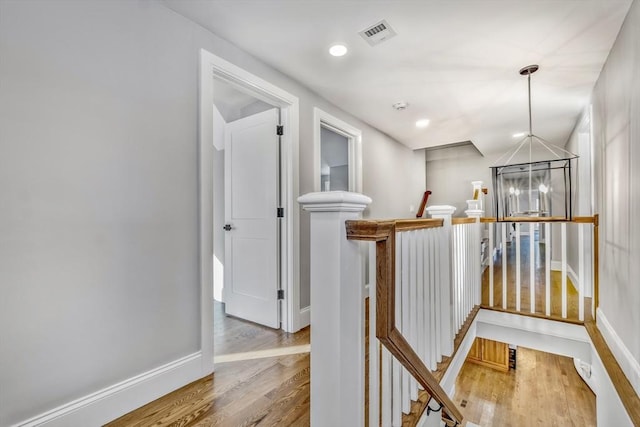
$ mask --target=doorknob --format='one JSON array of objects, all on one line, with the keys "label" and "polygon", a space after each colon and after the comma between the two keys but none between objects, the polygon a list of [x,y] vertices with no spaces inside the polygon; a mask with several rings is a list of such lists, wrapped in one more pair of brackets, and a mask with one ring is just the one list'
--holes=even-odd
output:
[{"label": "doorknob", "polygon": [[232,225],[230,224],[225,224],[223,227],[224,230],[229,231],[233,229]]}]

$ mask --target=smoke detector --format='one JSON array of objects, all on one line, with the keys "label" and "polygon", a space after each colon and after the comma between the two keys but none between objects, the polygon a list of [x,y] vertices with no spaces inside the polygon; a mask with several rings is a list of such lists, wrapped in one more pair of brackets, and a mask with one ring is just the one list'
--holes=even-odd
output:
[{"label": "smoke detector", "polygon": [[401,101],[402,102],[397,102],[392,105],[393,106],[391,107],[397,111],[403,111],[407,109],[409,105],[407,102]]},{"label": "smoke detector", "polygon": [[386,20],[382,20],[359,32],[360,35],[369,45],[374,46],[379,44],[393,37],[397,34],[389,24]]}]

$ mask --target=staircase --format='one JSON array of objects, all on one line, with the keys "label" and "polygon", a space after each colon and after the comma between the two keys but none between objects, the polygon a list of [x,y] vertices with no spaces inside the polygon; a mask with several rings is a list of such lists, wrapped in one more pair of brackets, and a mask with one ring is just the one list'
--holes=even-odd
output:
[{"label": "staircase", "polygon": [[[557,301],[549,290],[555,289],[546,273],[546,286],[529,286],[521,273],[520,253],[516,252],[513,281],[507,267],[507,258],[497,267],[492,248],[502,234],[502,251],[507,251],[506,226],[481,217],[481,211],[468,211],[469,218],[452,218],[455,208],[444,206],[427,207],[431,219],[391,220],[361,220],[361,213],[372,200],[360,194],[341,192],[328,192],[304,195],[298,200],[310,216],[311,265],[311,300],[315,302],[311,315],[311,424],[315,426],[473,426],[450,398],[457,374],[477,334],[475,318],[479,312],[483,318],[512,316],[529,324],[558,320],[579,329],[590,316],[590,299],[585,294],[584,275],[586,254],[581,251],[576,303],[574,308],[568,288],[565,242],[562,249],[562,274]],[[596,216],[575,219],[580,240],[592,230],[596,248],[598,220]],[[558,222],[565,241],[567,224],[551,218],[540,218],[544,226],[532,224],[532,219],[522,220],[532,237],[532,229],[543,228],[548,236],[550,222]],[[488,227],[490,252],[483,295],[481,247]],[[595,274],[593,304],[597,308],[598,286]],[[515,250],[520,251],[519,225],[515,233]],[[537,277],[532,267],[524,264],[530,278]],[[494,324],[503,331],[512,325]],[[542,297],[537,293],[540,288],[547,291]],[[530,260],[534,259],[534,251],[529,250]],[[372,309],[365,310],[366,301]]]}]

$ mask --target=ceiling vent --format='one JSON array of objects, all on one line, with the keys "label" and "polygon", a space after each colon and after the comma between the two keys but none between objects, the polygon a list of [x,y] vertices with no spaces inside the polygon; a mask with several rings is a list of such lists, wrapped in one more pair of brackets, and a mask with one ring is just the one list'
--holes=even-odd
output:
[{"label": "ceiling vent", "polygon": [[396,32],[394,31],[386,20],[381,20],[375,24],[359,32],[361,36],[369,45],[374,46],[379,44],[395,36]]}]

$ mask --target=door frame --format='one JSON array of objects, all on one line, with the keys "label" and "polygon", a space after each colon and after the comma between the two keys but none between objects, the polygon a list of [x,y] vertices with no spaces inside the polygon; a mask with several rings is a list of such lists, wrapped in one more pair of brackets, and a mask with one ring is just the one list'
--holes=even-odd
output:
[{"label": "door frame", "polygon": [[347,138],[348,142],[349,187],[349,191],[362,193],[362,131],[319,108],[314,107],[313,115],[314,147],[314,165],[313,169],[314,177],[314,191],[318,192],[321,191],[321,130],[323,126]]},{"label": "door frame", "polygon": [[280,188],[285,215],[280,226],[281,252],[281,288],[285,290],[285,297],[280,306],[282,328],[288,332],[294,332],[300,329],[299,276],[299,210],[294,198],[299,192],[299,104],[298,98],[257,76],[223,59],[204,49],[200,49],[198,162],[199,212],[198,224],[199,242],[199,264],[201,296],[201,346],[204,375],[213,372],[213,356],[214,352],[213,333],[213,234],[222,231],[213,229],[213,110],[214,78],[221,79],[262,100],[280,108],[280,121],[284,128],[284,133],[281,140]]}]

